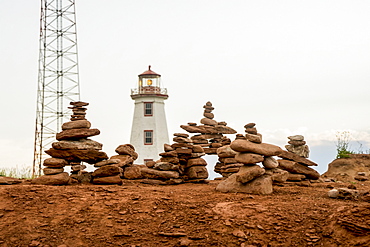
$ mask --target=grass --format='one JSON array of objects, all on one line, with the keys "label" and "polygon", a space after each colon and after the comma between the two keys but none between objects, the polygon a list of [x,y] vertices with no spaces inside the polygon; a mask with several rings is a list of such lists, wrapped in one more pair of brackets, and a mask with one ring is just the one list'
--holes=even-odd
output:
[{"label": "grass", "polygon": [[349,158],[350,156],[350,154],[370,154],[370,150],[366,150],[365,153],[362,149],[363,147],[361,143],[359,143],[360,145],[358,151],[351,150],[350,144],[351,136],[350,132],[348,131],[343,131],[341,132],[337,132],[336,136],[337,140],[336,146],[337,150],[337,155],[336,157],[337,159],[342,158]]},{"label": "grass", "polygon": [[15,166],[17,167],[6,168],[0,167],[0,176],[5,176],[9,177],[18,178],[31,179],[32,177],[32,168],[30,167],[21,167]]}]

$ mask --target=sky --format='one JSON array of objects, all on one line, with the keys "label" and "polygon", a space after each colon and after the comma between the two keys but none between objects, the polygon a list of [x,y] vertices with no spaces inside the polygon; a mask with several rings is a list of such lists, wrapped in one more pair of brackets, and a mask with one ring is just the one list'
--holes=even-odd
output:
[{"label": "sky", "polygon": [[[349,131],[351,138],[350,147],[355,150],[370,151],[369,95],[370,86],[370,2],[355,0],[281,0],[262,0],[258,1],[242,0],[111,0],[107,1],[87,0],[76,0],[76,11],[81,100],[90,103],[86,118],[102,133],[92,139],[103,143],[103,150],[111,157],[119,144],[129,143],[134,104],[129,91],[136,87],[138,75],[152,65],[152,70],[162,75],[162,86],[167,88],[169,96],[165,106],[169,134],[184,132],[179,126],[191,122],[199,123],[203,115],[203,106],[208,100],[213,103],[215,120],[223,121],[243,135],[245,124],[254,122],[265,143],[274,144],[284,148],[290,135],[303,134],[311,152],[309,158],[320,165],[314,168],[323,174],[327,169],[327,165],[336,157],[336,132]],[[13,1],[0,0],[0,103],[2,115],[0,123],[0,167],[32,166],[36,111],[40,13],[40,1],[21,0]]]}]

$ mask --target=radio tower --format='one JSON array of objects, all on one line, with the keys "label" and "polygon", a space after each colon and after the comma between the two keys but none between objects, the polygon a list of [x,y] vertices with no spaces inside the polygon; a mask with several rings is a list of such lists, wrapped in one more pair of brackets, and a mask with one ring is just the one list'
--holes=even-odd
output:
[{"label": "radio tower", "polygon": [[33,176],[40,176],[42,163],[46,154],[44,152],[55,139],[55,135],[59,132],[62,124],[71,114],[67,107],[71,101],[76,101],[80,100],[77,45],[75,9],[75,0],[41,0],[40,36],[39,45],[39,59],[38,82],[36,117],[35,140],[34,145]]}]

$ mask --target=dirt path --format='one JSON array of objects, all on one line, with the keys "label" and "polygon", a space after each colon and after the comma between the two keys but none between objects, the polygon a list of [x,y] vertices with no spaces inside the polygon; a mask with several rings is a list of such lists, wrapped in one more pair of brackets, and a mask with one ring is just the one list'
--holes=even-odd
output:
[{"label": "dirt path", "polygon": [[[326,246],[370,246],[370,202],[330,199],[327,196],[327,184],[316,184],[310,187],[289,186],[285,187],[274,186],[274,193],[270,195],[252,195],[232,193],[226,194],[214,191],[218,181],[212,181],[208,184],[184,184],[169,186],[158,186],[129,181],[120,186],[75,185],[71,186],[39,186],[23,184],[17,185],[0,186],[0,246],[116,246],[153,246],[157,247],[166,246]],[[370,190],[370,183],[355,185],[360,189]],[[336,187],[346,187],[346,184],[332,184]]]}]

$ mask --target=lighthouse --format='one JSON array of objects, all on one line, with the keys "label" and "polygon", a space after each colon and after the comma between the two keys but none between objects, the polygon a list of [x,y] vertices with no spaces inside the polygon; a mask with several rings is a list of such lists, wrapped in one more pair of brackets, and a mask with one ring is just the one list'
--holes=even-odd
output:
[{"label": "lighthouse", "polygon": [[151,66],[149,66],[148,70],[139,75],[137,86],[137,88],[131,90],[131,97],[134,102],[134,112],[131,131],[130,143],[134,146],[136,151],[139,155],[136,161],[137,164],[144,164],[148,161],[155,161],[159,159],[159,153],[163,153],[163,146],[165,143],[169,143],[168,129],[166,120],[164,100],[168,99],[167,89],[161,87],[161,75],[151,70]]}]

